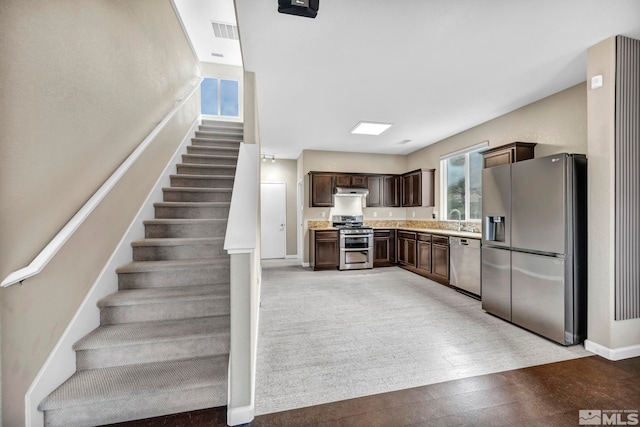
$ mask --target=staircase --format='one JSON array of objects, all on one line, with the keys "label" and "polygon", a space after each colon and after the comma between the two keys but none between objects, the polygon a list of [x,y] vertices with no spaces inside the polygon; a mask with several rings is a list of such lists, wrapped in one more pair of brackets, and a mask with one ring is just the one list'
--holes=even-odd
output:
[{"label": "staircase", "polygon": [[226,405],[229,346],[229,256],[222,250],[240,141],[242,137],[242,124],[204,120],[171,180],[171,187],[163,189],[163,202],[154,204],[156,218],[145,221],[145,239],[132,242],[133,261],[117,270],[119,291],[99,300],[100,326],[75,344],[77,372],[39,404],[47,426],[94,426]]}]

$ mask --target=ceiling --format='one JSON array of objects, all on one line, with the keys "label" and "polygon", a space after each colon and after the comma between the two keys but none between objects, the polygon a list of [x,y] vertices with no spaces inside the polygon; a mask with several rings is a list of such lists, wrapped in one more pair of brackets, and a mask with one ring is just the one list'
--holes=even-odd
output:
[{"label": "ceiling", "polygon": [[[297,158],[303,149],[398,154],[407,154],[586,80],[586,49],[607,37],[619,34],[640,39],[640,0],[414,0],[400,1],[378,0],[321,0],[317,18],[313,19],[277,13],[277,0],[235,0],[245,69],[256,73],[259,118],[262,151],[280,158]],[[353,135],[349,131],[362,120],[393,123],[391,128],[379,136]],[[175,0],[179,3],[219,3],[213,0]]]}]

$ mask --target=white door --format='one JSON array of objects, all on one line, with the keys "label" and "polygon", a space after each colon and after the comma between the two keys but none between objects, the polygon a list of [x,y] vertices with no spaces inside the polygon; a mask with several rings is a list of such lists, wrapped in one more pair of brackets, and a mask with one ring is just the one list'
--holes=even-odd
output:
[{"label": "white door", "polygon": [[285,258],[286,252],[286,188],[284,183],[261,183],[261,253],[262,259]]}]

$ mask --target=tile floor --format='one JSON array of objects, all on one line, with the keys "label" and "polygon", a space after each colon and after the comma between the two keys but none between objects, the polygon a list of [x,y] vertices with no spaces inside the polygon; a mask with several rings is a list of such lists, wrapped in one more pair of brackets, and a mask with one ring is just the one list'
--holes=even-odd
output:
[{"label": "tile floor", "polygon": [[480,302],[422,277],[396,267],[369,270],[314,272],[300,266],[298,260],[263,261],[262,302],[260,320],[256,393],[256,414],[259,415],[486,374],[582,357],[592,355],[581,346],[563,347],[485,313]]}]

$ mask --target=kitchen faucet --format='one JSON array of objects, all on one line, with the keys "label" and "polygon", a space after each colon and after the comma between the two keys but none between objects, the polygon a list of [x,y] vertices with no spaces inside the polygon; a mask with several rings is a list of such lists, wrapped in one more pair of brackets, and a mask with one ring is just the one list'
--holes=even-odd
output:
[{"label": "kitchen faucet", "polygon": [[458,231],[460,231],[462,230],[461,217],[461,212],[457,209],[452,209],[449,214],[450,219],[453,212],[457,212],[458,216]]}]

